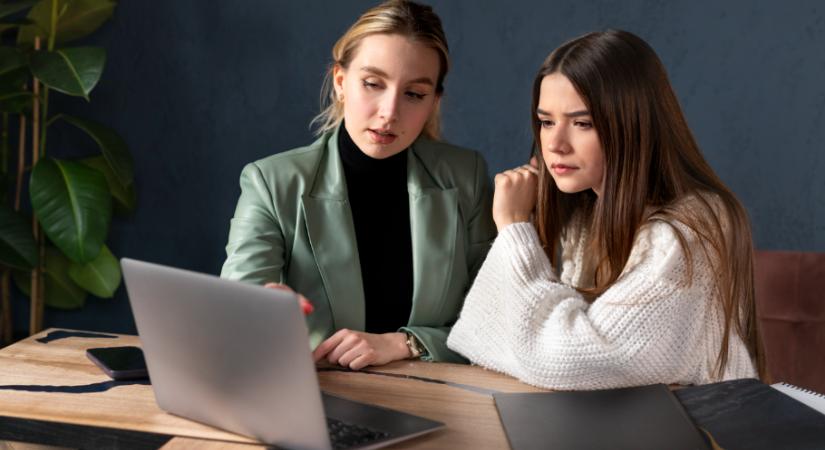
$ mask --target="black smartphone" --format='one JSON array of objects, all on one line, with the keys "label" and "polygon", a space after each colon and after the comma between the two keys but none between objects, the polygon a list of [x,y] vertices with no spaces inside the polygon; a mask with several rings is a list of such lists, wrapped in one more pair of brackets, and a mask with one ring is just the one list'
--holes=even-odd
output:
[{"label": "black smartphone", "polygon": [[104,371],[108,376],[115,380],[130,380],[148,378],[148,373],[143,353],[140,348],[132,346],[122,346],[120,347],[91,348],[86,351],[86,356]]}]

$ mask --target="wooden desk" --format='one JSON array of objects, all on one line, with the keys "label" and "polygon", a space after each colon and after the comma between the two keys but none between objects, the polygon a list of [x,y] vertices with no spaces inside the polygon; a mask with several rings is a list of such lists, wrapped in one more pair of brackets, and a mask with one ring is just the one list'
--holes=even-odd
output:
[{"label": "wooden desk", "polygon": [[[133,336],[51,329],[0,350],[0,440],[29,442],[72,447],[112,447],[181,449],[222,448],[252,449],[264,447],[247,438],[168,414],[157,407],[150,385],[146,383],[113,382],[85,357],[85,348],[139,344],[139,337]],[[443,422],[447,425],[446,429],[391,447],[397,449],[447,449],[507,449],[507,442],[491,396],[492,392],[531,392],[540,390],[503,375],[472,366],[403,361],[360,372],[343,371],[333,368],[320,369],[319,380],[323,390],[343,397],[400,410]]]}]

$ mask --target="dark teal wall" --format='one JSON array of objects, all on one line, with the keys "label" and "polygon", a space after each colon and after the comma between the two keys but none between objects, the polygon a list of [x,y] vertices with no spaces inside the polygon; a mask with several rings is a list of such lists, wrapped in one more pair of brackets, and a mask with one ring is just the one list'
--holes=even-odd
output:
[{"label": "dark teal wall", "polygon": [[[759,1],[508,1],[446,0],[433,3],[444,23],[454,60],[443,105],[447,140],[482,151],[494,172],[522,163],[529,148],[529,88],[535,71],[547,53],[563,41],[589,31],[611,27],[631,30],[651,43],[665,63],[690,124],[710,163],[741,198],[751,215],[757,248],[825,251],[825,55],[825,8],[819,0],[791,2]],[[256,1],[144,0],[120,2],[113,20],[87,42],[105,46],[109,62],[90,104],[70,100],[54,106],[107,123],[121,132],[135,156],[139,206],[133,218],[114,221],[109,242],[117,256],[128,256],[213,273],[219,272],[229,222],[239,190],[237,178],[244,163],[312,141],[308,123],[317,111],[320,84],[333,42],[372,1],[305,2],[261,0]],[[123,289],[113,301],[90,299],[86,309],[75,312],[46,312],[47,325],[130,332],[135,331]],[[55,137],[52,154],[83,154],[90,144],[68,132]],[[23,327],[27,307],[20,301],[16,305],[17,327]]]}]

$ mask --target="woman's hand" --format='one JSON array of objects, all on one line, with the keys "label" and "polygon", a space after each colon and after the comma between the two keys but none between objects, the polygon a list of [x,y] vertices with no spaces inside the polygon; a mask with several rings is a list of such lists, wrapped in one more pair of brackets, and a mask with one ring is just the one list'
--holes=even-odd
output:
[{"label": "woman's hand", "polygon": [[346,329],[342,329],[323,342],[314,350],[313,355],[315,362],[325,358],[331,363],[357,370],[370,365],[382,365],[397,360],[405,359],[411,356],[409,349],[406,344],[407,336],[403,333],[397,333],[374,334]]},{"label": "woman's hand", "polygon": [[[314,308],[310,301],[307,298],[300,294],[296,293],[298,297],[299,305],[304,315],[308,315],[314,311]],[[275,283],[265,283],[264,287],[272,289],[289,291],[295,293],[289,286],[283,284]]]},{"label": "woman's hand", "polygon": [[493,202],[493,218],[499,231],[508,225],[518,222],[527,222],[536,206],[538,177],[539,172],[538,164],[534,156],[528,164],[495,175],[495,190]]}]

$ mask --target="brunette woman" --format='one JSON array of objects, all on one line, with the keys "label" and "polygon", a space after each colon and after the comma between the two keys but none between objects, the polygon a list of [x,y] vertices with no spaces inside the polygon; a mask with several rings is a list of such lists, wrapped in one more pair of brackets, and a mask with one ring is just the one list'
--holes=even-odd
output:
[{"label": "brunette woman", "polygon": [[689,129],[661,62],[647,42],[624,30],[591,33],[564,44],[549,55],[535,79],[531,109],[536,156],[533,163],[496,175],[493,214],[499,234],[466,300],[447,345],[475,363],[514,376],[534,385],[557,389],[596,389],[656,383],[700,384],[763,374],[763,365],[754,300],[751,233],[745,209],[709,166]]}]

